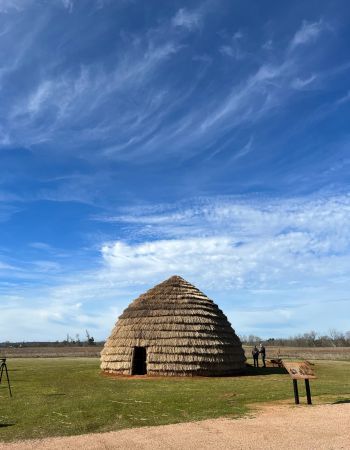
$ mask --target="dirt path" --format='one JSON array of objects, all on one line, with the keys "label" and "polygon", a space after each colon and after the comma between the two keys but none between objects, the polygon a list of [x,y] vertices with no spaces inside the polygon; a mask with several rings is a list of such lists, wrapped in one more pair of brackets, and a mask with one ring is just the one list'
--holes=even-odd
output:
[{"label": "dirt path", "polygon": [[0,444],[0,450],[27,450],[31,449],[40,450],[62,449],[66,450],[139,449],[155,450],[160,449],[184,449],[188,450],[207,449],[233,449],[237,450],[264,449],[332,450],[350,449],[350,404],[345,403],[336,405],[304,406],[295,407],[287,406],[266,406],[253,417],[233,420],[223,418],[219,419],[172,425],[123,430],[115,432],[56,438],[51,438],[38,441],[24,441],[11,444]]}]

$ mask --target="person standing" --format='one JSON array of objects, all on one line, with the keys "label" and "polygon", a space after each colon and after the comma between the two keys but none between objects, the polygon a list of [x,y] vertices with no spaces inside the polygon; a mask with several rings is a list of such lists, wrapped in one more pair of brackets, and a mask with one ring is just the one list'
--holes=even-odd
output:
[{"label": "person standing", "polygon": [[266,367],[266,350],[263,344],[261,342],[259,348],[259,353],[260,353],[263,365],[263,367]]},{"label": "person standing", "polygon": [[255,345],[252,351],[252,354],[254,363],[254,367],[259,367],[259,351],[256,345]]}]

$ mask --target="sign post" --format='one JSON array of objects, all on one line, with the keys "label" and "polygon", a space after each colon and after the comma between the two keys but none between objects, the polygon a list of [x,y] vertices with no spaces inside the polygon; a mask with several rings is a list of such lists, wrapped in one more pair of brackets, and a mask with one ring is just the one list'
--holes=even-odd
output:
[{"label": "sign post", "polygon": [[293,383],[294,394],[295,400],[295,404],[299,404],[299,397],[297,380],[305,380],[305,385],[307,400],[307,404],[311,405],[312,403],[311,396],[311,392],[310,388],[309,379],[316,379],[313,369],[309,363],[305,361],[298,362],[292,361],[282,361],[283,365],[288,372],[292,379]]},{"label": "sign post", "polygon": [[299,398],[298,387],[297,380],[295,379],[291,380],[293,381],[294,394],[295,400],[295,404],[299,404]]},{"label": "sign post", "polygon": [[310,387],[309,383],[309,379],[305,379],[305,384],[307,399],[307,403],[311,405],[312,404],[311,395]]}]

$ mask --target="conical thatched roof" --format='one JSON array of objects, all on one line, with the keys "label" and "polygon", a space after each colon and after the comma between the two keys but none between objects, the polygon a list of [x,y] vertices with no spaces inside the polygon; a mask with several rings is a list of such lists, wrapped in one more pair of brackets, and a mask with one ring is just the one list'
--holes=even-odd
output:
[{"label": "conical thatched roof", "polygon": [[[226,317],[216,304],[195,287],[179,276],[173,276],[140,296],[129,305],[123,312],[105,345],[101,355],[101,367],[103,371],[116,374],[130,375],[134,373],[146,373],[150,375],[193,375],[216,376],[228,375],[243,372],[245,365],[245,358],[241,343],[231,326]],[[135,358],[144,358],[144,372],[135,372]]]}]

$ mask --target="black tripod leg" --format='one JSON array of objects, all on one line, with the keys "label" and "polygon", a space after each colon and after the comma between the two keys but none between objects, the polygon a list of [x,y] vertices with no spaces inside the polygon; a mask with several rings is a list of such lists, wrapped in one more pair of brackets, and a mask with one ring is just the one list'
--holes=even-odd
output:
[{"label": "black tripod leg", "polygon": [[7,378],[9,392],[11,397],[12,397],[12,394],[10,382],[8,372],[7,366],[5,365],[6,376]]},{"label": "black tripod leg", "polygon": [[2,381],[3,372],[4,368],[4,364],[1,365],[0,380],[0,385]]},{"label": "black tripod leg", "polygon": [[12,396],[12,392],[9,378],[7,366],[4,362],[1,366],[0,379],[0,383],[1,383],[4,370],[6,375],[8,387],[11,398]]}]

